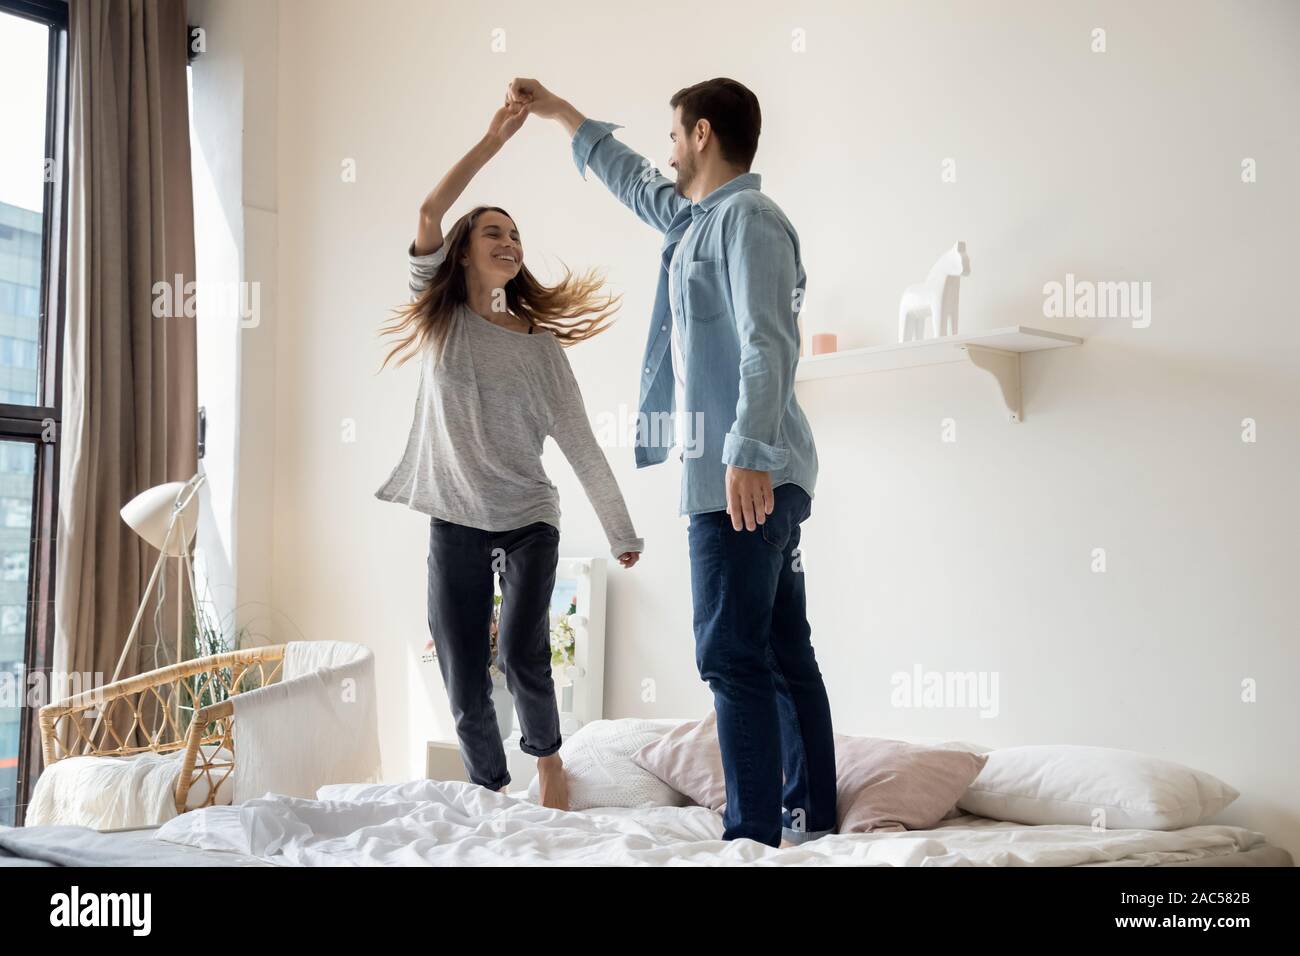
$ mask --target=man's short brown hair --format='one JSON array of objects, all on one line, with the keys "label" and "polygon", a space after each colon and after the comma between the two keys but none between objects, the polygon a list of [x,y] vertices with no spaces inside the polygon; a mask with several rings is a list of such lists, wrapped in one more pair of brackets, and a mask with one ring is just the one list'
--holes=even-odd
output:
[{"label": "man's short brown hair", "polygon": [[761,127],[761,114],[757,97],[743,84],[728,78],[714,78],[680,90],[671,97],[669,106],[673,108],[681,107],[683,128],[690,134],[699,119],[707,119],[718,140],[721,153],[724,159],[748,171],[756,153]]}]

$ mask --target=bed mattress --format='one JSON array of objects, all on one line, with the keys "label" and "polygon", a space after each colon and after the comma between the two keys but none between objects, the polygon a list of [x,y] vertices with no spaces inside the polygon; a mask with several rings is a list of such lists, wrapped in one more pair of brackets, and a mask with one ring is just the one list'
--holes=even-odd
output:
[{"label": "bed mattress", "polygon": [[572,864],[587,865],[1122,866],[1294,866],[1290,853],[1268,844],[1263,835],[1241,827],[1203,825],[1176,831],[1116,830],[1097,832],[1082,826],[1026,826],[969,815],[955,817],[930,830],[898,833],[837,834],[783,851],[748,841],[721,841],[721,817],[702,807],[605,808],[564,814],[531,802],[455,781],[416,780],[401,784],[346,784],[321,788],[317,800],[268,795],[235,807],[213,807],[176,817],[161,826],[102,832],[80,827],[0,828],[0,865],[175,866],[486,865]]}]

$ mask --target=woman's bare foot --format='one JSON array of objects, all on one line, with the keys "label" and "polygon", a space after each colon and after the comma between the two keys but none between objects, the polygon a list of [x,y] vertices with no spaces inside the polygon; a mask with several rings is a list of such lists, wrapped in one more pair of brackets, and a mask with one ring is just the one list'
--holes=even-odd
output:
[{"label": "woman's bare foot", "polygon": [[565,811],[569,811],[569,802],[567,778],[559,752],[539,758],[537,762],[539,781],[541,806]]}]

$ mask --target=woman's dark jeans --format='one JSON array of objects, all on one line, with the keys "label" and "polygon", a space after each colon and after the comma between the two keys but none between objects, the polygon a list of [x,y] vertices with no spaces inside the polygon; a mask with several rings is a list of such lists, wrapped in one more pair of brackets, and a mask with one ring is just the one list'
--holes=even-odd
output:
[{"label": "woman's dark jeans", "polygon": [[503,671],[521,726],[520,750],[540,758],[556,752],[561,746],[558,707],[551,669],[549,608],[557,571],[559,529],[542,521],[509,531],[490,532],[432,517],[428,563],[428,622],[457,730],[462,758],[471,781],[497,791],[511,781],[491,692],[489,645],[495,574],[500,572],[502,597],[498,626],[498,668]]}]

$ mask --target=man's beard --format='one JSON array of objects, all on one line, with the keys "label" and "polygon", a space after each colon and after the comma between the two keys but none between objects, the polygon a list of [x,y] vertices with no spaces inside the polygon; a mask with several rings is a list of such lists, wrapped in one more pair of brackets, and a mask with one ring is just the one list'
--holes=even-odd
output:
[{"label": "man's beard", "polygon": [[687,191],[694,176],[694,168],[689,168],[684,164],[678,168],[675,186],[675,190],[678,195],[684,198],[688,198]]}]

